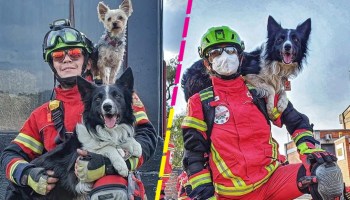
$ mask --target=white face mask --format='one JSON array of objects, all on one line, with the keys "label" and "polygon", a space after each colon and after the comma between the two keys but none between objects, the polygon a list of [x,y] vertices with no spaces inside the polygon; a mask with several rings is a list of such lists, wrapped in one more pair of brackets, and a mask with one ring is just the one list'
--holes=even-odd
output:
[{"label": "white face mask", "polygon": [[213,70],[217,72],[219,74],[225,76],[229,76],[237,72],[239,65],[239,59],[237,55],[235,54],[230,55],[223,51],[223,53],[219,56],[218,56],[213,59],[212,66]]}]

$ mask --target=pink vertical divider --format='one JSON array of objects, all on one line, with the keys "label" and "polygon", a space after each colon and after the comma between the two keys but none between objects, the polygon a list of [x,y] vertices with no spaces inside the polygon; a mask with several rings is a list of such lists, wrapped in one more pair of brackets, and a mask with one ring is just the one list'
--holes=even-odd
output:
[{"label": "pink vertical divider", "polygon": [[[186,16],[187,15],[185,19],[184,24],[182,36],[183,38],[180,45],[180,49],[178,59],[179,64],[177,66],[176,71],[175,82],[175,87],[173,88],[173,92],[171,102],[171,107],[174,107],[176,103],[176,100],[178,91],[178,87],[177,85],[179,82],[182,66],[181,62],[183,61],[184,52],[185,48],[186,42],[185,38],[187,37],[187,33],[190,19],[189,14],[190,16],[192,5],[192,0],[188,0],[186,12]],[[160,197],[161,185],[162,183],[160,179],[160,182],[158,182],[156,193],[156,197],[154,198]],[[171,121],[173,120],[171,119],[167,119]],[[159,177],[162,179],[163,179],[163,177]]]},{"label": "pink vertical divider", "polygon": [[175,85],[179,83],[180,76],[182,65],[183,64],[178,64],[177,67],[176,71],[175,82],[174,81]]},{"label": "pink vertical divider", "polygon": [[171,104],[172,107],[175,105],[177,96],[178,88],[177,84],[173,89],[172,99]]},{"label": "pink vertical divider", "polygon": [[186,13],[186,14],[190,14],[191,12],[192,4],[192,0],[188,0],[187,8]]},{"label": "pink vertical divider", "polygon": [[183,39],[181,42],[179,56],[178,57],[178,61],[181,62],[183,61],[183,56],[186,43],[186,40]]},{"label": "pink vertical divider", "polygon": [[190,18],[188,15],[185,19],[183,32],[182,37],[185,38],[187,37],[188,27],[189,22]]},{"label": "pink vertical divider", "polygon": [[185,19],[184,24],[182,36],[183,38],[180,45],[180,49],[178,59],[179,64],[178,65],[176,71],[175,82],[175,86],[173,90],[172,98],[171,102],[171,106],[173,106],[176,104],[176,100],[178,91],[178,87],[177,85],[179,82],[182,66],[181,61],[182,63],[183,59],[186,44],[186,40],[189,25],[190,19],[190,15],[192,7],[192,0],[188,0],[186,12],[186,16],[187,15]]}]

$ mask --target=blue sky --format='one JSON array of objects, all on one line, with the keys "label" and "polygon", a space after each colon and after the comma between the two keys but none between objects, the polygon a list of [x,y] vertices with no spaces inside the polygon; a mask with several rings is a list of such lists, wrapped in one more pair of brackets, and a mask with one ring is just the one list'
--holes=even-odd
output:
[{"label": "blue sky", "polygon": [[[197,48],[201,37],[209,27],[214,26],[228,25],[239,33],[245,43],[247,51],[251,51],[264,42],[267,34],[266,27],[269,14],[285,28],[294,28],[307,19],[311,17],[312,24],[307,61],[301,74],[291,81],[292,91],[286,93],[296,109],[307,115],[316,130],[329,129],[342,129],[338,116],[350,105],[350,55],[350,38],[350,1],[344,0],[333,1],[321,0],[308,0],[280,1],[276,0],[260,1],[247,0],[243,1],[235,0],[222,0],[218,1],[206,0],[193,0],[192,10],[188,33],[186,40],[186,46],[182,72],[194,62],[199,59]],[[175,55],[179,49],[185,15],[187,0],[164,0],[164,16],[163,33],[164,55],[166,60]],[[281,145],[287,141],[286,129],[273,128],[274,137],[279,141]],[[186,107],[182,91],[179,91],[176,108],[176,113],[184,112]]]}]

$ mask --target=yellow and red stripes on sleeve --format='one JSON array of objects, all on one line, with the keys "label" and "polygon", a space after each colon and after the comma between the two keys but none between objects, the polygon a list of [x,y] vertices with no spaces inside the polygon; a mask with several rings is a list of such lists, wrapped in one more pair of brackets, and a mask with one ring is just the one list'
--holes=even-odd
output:
[{"label": "yellow and red stripes on sleeve", "polygon": [[136,119],[136,124],[141,125],[139,124],[144,124],[149,122],[148,116],[147,116],[144,105],[139,98],[136,93],[133,93],[133,103],[132,105],[133,113]]},{"label": "yellow and red stripes on sleeve", "polygon": [[19,164],[24,163],[28,163],[28,162],[20,158],[16,158],[12,160],[11,160],[7,166],[6,167],[6,173],[5,171],[7,179],[14,183],[18,185],[18,184],[15,177],[16,172],[16,168]]},{"label": "yellow and red stripes on sleeve", "polygon": [[17,137],[11,142],[13,142],[19,145],[24,151],[26,153],[33,159],[35,156],[33,155],[40,155],[43,153],[44,147],[42,143],[36,139],[24,133],[19,133]]}]

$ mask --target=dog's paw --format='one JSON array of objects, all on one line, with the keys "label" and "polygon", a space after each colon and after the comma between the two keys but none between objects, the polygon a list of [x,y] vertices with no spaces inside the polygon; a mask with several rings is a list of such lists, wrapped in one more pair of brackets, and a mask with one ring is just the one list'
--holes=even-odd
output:
[{"label": "dog's paw", "polygon": [[92,189],[93,185],[92,183],[80,182],[76,185],[76,187],[75,188],[78,194],[88,194]]},{"label": "dog's paw", "polygon": [[277,107],[277,108],[280,113],[284,113],[282,112],[287,108],[288,102],[288,98],[287,100],[286,96],[282,96],[284,97],[280,96],[282,97],[278,100]]},{"label": "dog's paw", "polygon": [[141,157],[142,153],[142,149],[141,145],[137,142],[136,141],[133,145],[133,152],[131,152],[132,155],[136,157]]},{"label": "dog's paw", "polygon": [[128,169],[127,167],[123,167],[119,170],[117,170],[119,174],[120,175],[124,177],[127,177],[128,175],[129,170]]}]

